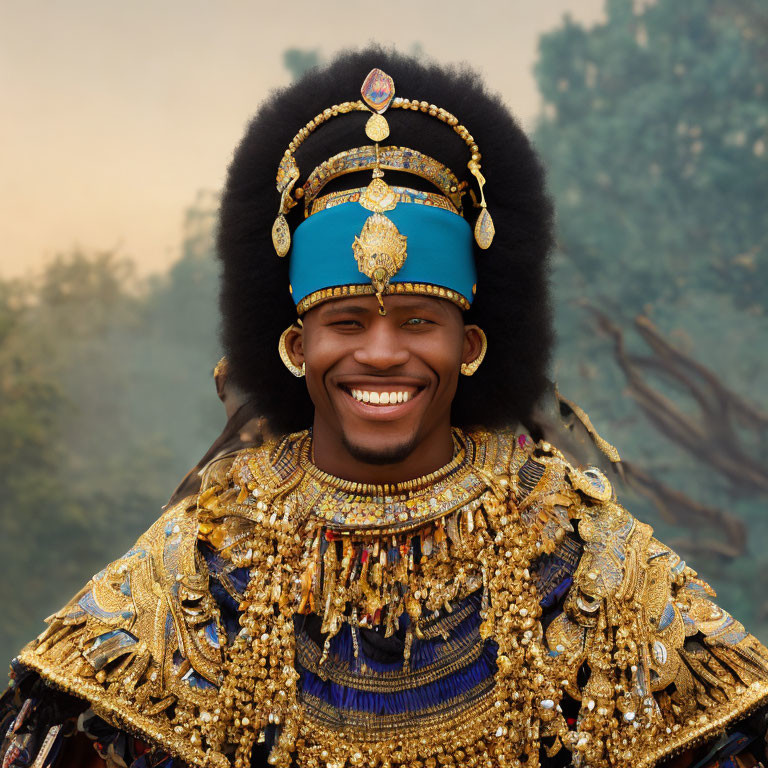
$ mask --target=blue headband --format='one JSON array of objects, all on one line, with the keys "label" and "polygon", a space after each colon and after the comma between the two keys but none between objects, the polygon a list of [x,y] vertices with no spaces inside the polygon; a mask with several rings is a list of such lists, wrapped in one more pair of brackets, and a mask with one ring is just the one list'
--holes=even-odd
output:
[{"label": "blue headband", "polygon": [[379,216],[378,223],[395,232],[395,237],[405,236],[401,265],[390,268],[384,294],[418,293],[449,299],[465,310],[471,305],[476,285],[476,274],[470,224],[460,215],[441,207],[400,201],[394,209],[374,215],[356,202],[344,202],[314,213],[295,229],[290,258],[290,279],[292,295],[300,315],[322,301],[349,296],[377,293],[373,278],[359,269],[356,243],[364,242],[364,229],[372,227],[371,220]]}]

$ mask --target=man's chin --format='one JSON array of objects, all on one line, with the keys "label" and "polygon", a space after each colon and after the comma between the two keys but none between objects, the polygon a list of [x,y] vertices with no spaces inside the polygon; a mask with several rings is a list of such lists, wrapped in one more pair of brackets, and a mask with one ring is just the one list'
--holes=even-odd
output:
[{"label": "man's chin", "polygon": [[356,443],[349,440],[345,434],[342,439],[346,449],[352,457],[361,462],[373,465],[384,465],[397,464],[406,460],[412,453],[415,447],[416,439],[412,438],[389,445],[376,445],[370,446]]}]

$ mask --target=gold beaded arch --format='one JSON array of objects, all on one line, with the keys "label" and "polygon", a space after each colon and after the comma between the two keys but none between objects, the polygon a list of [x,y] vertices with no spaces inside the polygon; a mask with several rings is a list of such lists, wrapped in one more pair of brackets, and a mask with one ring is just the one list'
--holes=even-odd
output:
[{"label": "gold beaded arch", "polygon": [[[361,87],[362,100],[342,102],[327,108],[307,122],[291,140],[279,164],[276,180],[281,199],[278,214],[272,229],[273,244],[278,255],[283,258],[290,251],[291,235],[285,215],[306,195],[306,185],[293,190],[300,176],[294,153],[317,128],[337,116],[354,112],[371,112],[365,128],[367,137],[374,142],[375,154],[363,163],[360,159],[366,148],[355,148],[332,158],[337,161],[324,175],[323,184],[340,175],[354,171],[373,169],[374,180],[383,177],[380,159],[379,144],[389,136],[389,126],[383,114],[389,109],[407,109],[424,113],[450,126],[465,143],[471,154],[466,167],[477,180],[479,191],[479,203],[473,191],[471,193],[475,206],[481,209],[474,227],[475,240],[481,249],[489,248],[495,234],[495,228],[484,197],[485,178],[481,172],[481,154],[472,134],[454,115],[442,108],[430,103],[396,96],[393,79],[380,69],[373,68]],[[414,150],[405,150],[420,159],[424,165],[437,164],[449,179],[456,179],[450,171],[433,159]],[[460,184],[452,184],[446,195],[454,200],[464,194]],[[408,171],[405,166],[401,170]]]}]

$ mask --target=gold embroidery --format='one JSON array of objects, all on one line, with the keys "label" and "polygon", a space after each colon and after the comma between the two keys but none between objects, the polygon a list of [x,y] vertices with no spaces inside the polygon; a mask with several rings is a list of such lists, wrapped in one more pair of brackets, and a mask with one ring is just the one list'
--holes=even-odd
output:
[{"label": "gold embroidery", "polygon": [[406,259],[407,237],[400,234],[395,224],[387,217],[381,213],[373,213],[366,221],[360,234],[356,236],[352,246],[359,270],[370,279],[380,306],[383,310],[382,296],[390,281],[404,264]]},{"label": "gold embroidery", "polygon": [[[399,186],[389,186],[389,190],[393,193],[395,202],[399,203],[403,202],[437,207],[454,213],[458,213],[452,203],[446,198],[439,194],[414,190]],[[347,202],[360,202],[368,187],[358,188],[360,189],[346,190],[327,194],[313,201],[309,215],[313,215],[319,212]]]},{"label": "gold embroidery", "polygon": [[305,216],[308,212],[310,204],[331,180],[345,174],[377,168],[381,170],[404,170],[427,180],[436,186],[446,198],[450,200],[454,208],[460,213],[462,209],[461,200],[464,190],[451,170],[431,157],[412,149],[394,146],[382,147],[377,151],[376,146],[365,146],[344,151],[328,159],[313,170],[304,185]]},{"label": "gold embroidery", "polygon": [[[396,283],[388,283],[382,295],[394,295],[399,294],[410,295],[414,294],[430,296],[449,300],[463,310],[469,309],[469,302],[460,294],[450,289],[427,283],[400,282]],[[304,297],[297,305],[297,312],[300,316],[317,304],[332,298],[343,298],[349,296],[374,295],[376,290],[371,283],[366,284],[353,284],[320,289]]]},{"label": "gold embroidery", "polygon": [[[387,532],[380,518],[336,530],[321,506],[339,490],[331,482],[324,493],[308,493],[318,481],[296,458],[307,437],[304,432],[218,462],[208,469],[197,506],[178,505],[165,514],[127,554],[95,577],[71,603],[52,617],[48,630],[22,652],[20,660],[56,686],[89,700],[100,716],[163,747],[190,765],[246,768],[253,743],[270,723],[280,726],[270,763],[287,768],[293,758],[303,768],[335,766],[538,765],[540,751],[572,750],[574,765],[651,767],[659,759],[706,740],[768,699],[768,651],[712,601],[712,592],[683,561],[652,537],[651,530],[605,496],[601,479],[572,468],[555,448],[495,432],[462,436],[467,456],[426,487],[459,472],[464,460],[481,491],[459,507],[442,497],[437,518],[413,518],[411,528]],[[498,672],[466,693],[422,713],[386,718],[336,709],[297,690],[294,613],[315,611],[330,638],[348,621],[393,631],[395,620],[406,612],[415,633],[432,631],[431,615],[480,590],[480,636],[496,644]],[[584,547],[562,612],[543,633],[536,575],[538,557],[553,552],[576,525]],[[234,566],[250,568],[250,581],[240,599],[240,631],[231,646],[226,644],[197,545],[198,537]],[[568,726],[559,707],[569,697],[581,704],[577,724]],[[406,544],[418,536],[423,557],[417,565]],[[311,660],[321,670],[327,646]],[[588,668],[588,682],[580,688],[578,670]],[[384,543],[397,556],[381,558]],[[413,681],[405,658],[402,676]]]}]

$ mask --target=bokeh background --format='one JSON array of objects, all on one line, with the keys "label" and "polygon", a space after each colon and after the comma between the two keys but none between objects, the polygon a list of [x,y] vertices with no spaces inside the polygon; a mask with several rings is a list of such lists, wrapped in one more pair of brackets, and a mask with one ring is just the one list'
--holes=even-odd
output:
[{"label": "bokeh background", "polygon": [[0,7],[0,222],[0,606],[0,656],[9,658],[90,575],[123,551],[154,520],[176,484],[212,442],[225,422],[210,374],[219,356],[213,243],[218,195],[229,159],[249,117],[267,93],[342,49],[374,40],[443,62],[471,61],[520,119],[544,157],[558,213],[558,245],[552,277],[556,299],[558,343],[552,375],[563,394],[579,403],[626,460],[621,496],[636,515],[648,521],[717,588],[722,603],[768,641],[768,353],[768,98],[768,10],[762,0],[549,0],[535,4],[523,0],[358,2],[151,2],[6,0]]}]

